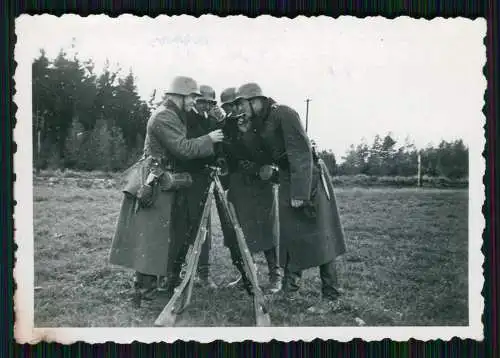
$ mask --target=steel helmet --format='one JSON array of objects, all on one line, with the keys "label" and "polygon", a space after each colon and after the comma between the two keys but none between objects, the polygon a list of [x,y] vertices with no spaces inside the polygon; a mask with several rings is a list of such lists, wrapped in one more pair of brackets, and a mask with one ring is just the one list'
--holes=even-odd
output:
[{"label": "steel helmet", "polygon": [[193,78],[182,76],[178,76],[173,79],[169,88],[166,93],[169,94],[175,94],[184,96],[193,95],[201,96],[201,94],[197,82]]},{"label": "steel helmet", "polygon": [[262,90],[260,86],[256,83],[249,83],[242,85],[237,91],[237,99],[241,99],[240,98],[249,100],[253,98],[260,97],[265,97],[262,92]]},{"label": "steel helmet", "polygon": [[236,97],[236,89],[235,87],[231,87],[226,89],[222,92],[220,97],[222,104],[222,105],[227,104],[229,104],[235,101]]},{"label": "steel helmet", "polygon": [[201,98],[199,98],[199,99],[214,103],[216,103],[215,94],[215,90],[211,87],[207,85],[201,85],[200,88]]}]

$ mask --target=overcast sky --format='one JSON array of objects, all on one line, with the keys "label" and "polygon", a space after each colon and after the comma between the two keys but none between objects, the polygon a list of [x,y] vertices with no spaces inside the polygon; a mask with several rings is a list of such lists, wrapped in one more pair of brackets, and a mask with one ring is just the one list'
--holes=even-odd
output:
[{"label": "overcast sky", "polygon": [[342,156],[350,144],[358,144],[364,136],[371,143],[375,135],[390,132],[401,142],[409,135],[418,147],[445,140],[461,138],[468,144],[482,134],[483,116],[481,112],[486,81],[481,73],[487,55],[483,42],[487,24],[482,18],[475,21],[464,19],[417,20],[405,17],[392,20],[381,18],[358,19],[353,17],[280,19],[265,16],[255,19],[242,17],[218,18],[210,15],[199,18],[183,17],[138,18],[128,15],[113,19],[103,16],[78,17],[72,14],[61,17],[45,16],[25,17],[18,21],[18,44],[26,56],[38,57],[40,47],[45,49],[49,58],[54,58],[61,48],[69,49],[73,37],[80,58],[93,60],[99,73],[107,59],[113,64],[119,63],[125,75],[131,67],[136,77],[139,94],[146,100],[154,89],[163,92],[175,74],[193,76],[199,83],[214,86],[218,96],[224,88],[254,81],[261,85],[266,95],[295,109],[305,124],[306,98],[311,98],[309,113],[309,134],[321,148],[332,149],[338,157]]}]

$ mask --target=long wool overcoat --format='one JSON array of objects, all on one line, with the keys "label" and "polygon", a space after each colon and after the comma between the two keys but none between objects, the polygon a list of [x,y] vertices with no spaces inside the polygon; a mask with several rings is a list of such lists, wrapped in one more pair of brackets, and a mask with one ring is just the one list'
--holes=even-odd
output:
[{"label": "long wool overcoat", "polygon": [[[263,150],[260,137],[254,127],[248,131],[237,135],[225,149],[228,153],[230,174],[229,181],[228,200],[234,205],[237,217],[244,233],[248,248],[253,253],[271,249],[276,247],[278,239],[273,233],[274,216],[273,203],[273,190],[271,182],[261,180],[258,174],[261,166],[265,164],[271,164],[271,160]],[[233,237],[228,233],[225,237],[226,246],[231,246],[227,241]]]},{"label": "long wool overcoat", "polygon": [[[283,266],[286,262],[290,270],[300,270],[321,265],[334,259],[346,251],[344,236],[331,178],[326,167],[322,161],[313,160],[312,148],[303,128],[298,115],[294,110],[286,106],[276,104],[273,100],[269,99],[268,107],[265,111],[265,115],[255,123],[260,134],[263,146],[268,155],[280,167],[279,208],[280,230],[280,262]],[[304,207],[296,208],[291,207],[291,199],[303,200],[308,204]],[[326,185],[331,195],[328,200],[320,174],[323,170]]]},{"label": "long wool overcoat", "polygon": [[[189,240],[189,219],[186,212],[179,208],[186,208],[186,189],[174,191],[162,191],[156,188],[156,198],[152,207],[144,208],[138,206],[134,191],[126,188],[110,253],[110,263],[132,269],[144,274],[165,276],[179,249],[185,240]],[[177,171],[185,170],[179,165],[182,161],[198,158],[208,157],[214,154],[212,142],[208,135],[190,139],[186,139],[186,121],[185,114],[172,102],[168,100],[165,106],[160,106],[152,115],[148,121],[144,149],[144,157],[150,157],[161,158],[162,162],[167,163]],[[135,171],[132,167],[132,182]],[[134,167],[141,168],[141,162]]]},{"label": "long wool overcoat", "polygon": [[[182,165],[191,175],[193,180],[193,184],[186,193],[186,202],[189,220],[189,234],[192,241],[195,238],[200,222],[207,193],[211,180],[209,173],[205,168],[207,164],[212,164],[214,160],[213,156],[206,158],[199,158],[187,161]],[[211,117],[206,118],[191,111],[186,116],[187,138],[196,138],[205,135],[215,129],[215,119]],[[208,234],[205,242],[201,249],[204,251],[209,250],[211,246],[211,220],[210,217],[207,226]],[[208,257],[208,254],[200,256],[200,260],[204,257]]]}]

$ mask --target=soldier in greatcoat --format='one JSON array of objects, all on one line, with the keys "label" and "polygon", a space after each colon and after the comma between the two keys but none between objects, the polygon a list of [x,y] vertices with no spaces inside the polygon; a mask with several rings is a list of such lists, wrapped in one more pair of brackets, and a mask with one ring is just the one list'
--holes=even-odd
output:
[{"label": "soldier in greatcoat", "polygon": [[[179,76],[175,78],[166,94],[166,101],[151,116],[147,124],[143,158],[128,170],[127,184],[124,190],[124,197],[110,253],[110,263],[136,270],[135,287],[137,300],[150,298],[155,289],[157,276],[166,276],[168,272],[180,272],[180,268],[174,265],[175,258],[181,256],[184,243],[190,239],[188,233],[189,222],[185,209],[186,193],[192,180],[189,175],[185,175],[186,169],[182,167],[183,161],[214,155],[214,144],[223,140],[222,130],[217,130],[190,140],[186,136],[186,113],[192,110],[196,98],[201,95],[196,81],[188,77]],[[173,293],[173,288],[179,283],[172,280],[168,290],[169,294]]]},{"label": "soldier in greatcoat", "polygon": [[323,300],[317,306],[311,307],[311,311],[322,312],[339,307],[338,300],[339,294],[335,259],[346,251],[344,235],[336,202],[331,178],[323,162],[314,157],[310,142],[302,126],[298,113],[287,106],[277,104],[273,99],[264,96],[258,84],[250,83],[239,87],[238,92],[247,94],[238,100],[239,110],[250,117],[259,137],[262,148],[266,154],[279,169],[280,263],[285,265],[284,290],[294,297],[299,288],[302,270],[319,266],[322,285]]},{"label": "soldier in greatcoat", "polygon": [[[224,130],[225,138],[221,148],[229,171],[234,172],[237,165],[237,161],[232,153],[240,135],[238,127],[239,117],[238,109],[235,103],[237,89],[234,87],[230,87],[223,90],[220,95],[221,107],[225,113]],[[236,237],[230,222],[226,222],[223,215],[220,218],[224,239],[224,244],[230,251],[232,261],[239,273],[239,277],[228,284],[229,287],[236,287],[247,290],[251,294],[251,284],[245,273],[243,266],[243,260],[237,244]],[[230,183],[229,178],[225,177],[222,183],[224,185],[227,193]],[[222,209],[218,207],[220,211]]]},{"label": "soldier in greatcoat", "polygon": [[[186,162],[186,167],[193,179],[193,184],[187,193],[187,202],[190,221],[189,231],[192,238],[195,238],[206,198],[206,194],[211,181],[210,174],[207,170],[206,166],[214,163],[215,158],[212,156],[207,158],[201,158],[190,160]],[[205,85],[200,86],[201,97],[197,98],[196,102],[195,109],[187,114],[187,138],[195,138],[206,134],[217,128],[217,124],[223,120],[223,115],[219,108],[215,99],[215,92],[212,87]],[[202,284],[210,288],[215,288],[217,287],[210,275],[209,256],[212,236],[211,225],[211,218],[207,224],[207,236],[202,248],[199,259],[198,272],[198,278]]]},{"label": "soldier in greatcoat", "polygon": [[[259,172],[261,166],[272,163],[260,144],[260,138],[249,116],[239,118],[236,123],[237,129],[235,138],[229,147],[229,168],[230,174],[228,196],[228,200],[233,203],[239,221],[244,233],[249,251],[253,254],[264,252],[267,263],[269,280],[268,290],[272,293],[280,291],[282,286],[282,274],[279,266],[277,246],[278,237],[273,234],[274,215],[273,204],[273,183],[269,181],[260,179]],[[234,100],[247,96],[245,91],[236,91]]]}]

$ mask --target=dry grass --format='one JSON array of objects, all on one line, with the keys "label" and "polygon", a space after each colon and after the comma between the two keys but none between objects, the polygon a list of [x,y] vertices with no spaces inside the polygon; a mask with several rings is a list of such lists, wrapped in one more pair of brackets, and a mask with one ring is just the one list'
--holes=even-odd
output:
[{"label": "dry grass", "polygon": [[[274,300],[270,305],[273,324],[280,326],[330,326],[355,325],[354,318],[359,317],[371,326],[414,325],[468,325],[467,268],[467,190],[399,189],[365,189],[348,188],[336,190],[347,239],[348,253],[338,261],[341,287],[345,290],[344,298],[350,308],[343,311],[321,316],[306,313],[306,308],[319,300],[320,284],[318,269],[310,269],[305,272],[301,298],[297,301]],[[107,259],[121,198],[117,189],[89,189],[53,184],[38,183],[34,190],[35,252],[35,327],[151,326],[166,302],[159,300],[139,309],[133,309],[129,301],[132,273],[119,267],[109,266]],[[203,287],[195,287],[192,305],[183,315],[179,325],[194,326],[253,326],[251,300],[245,293],[222,287],[214,293]],[[222,245],[219,222],[214,222],[215,229],[211,257],[213,278],[223,286],[236,276],[236,270],[231,266],[228,250]],[[263,283],[267,282],[264,257],[258,256],[259,270]]]}]

